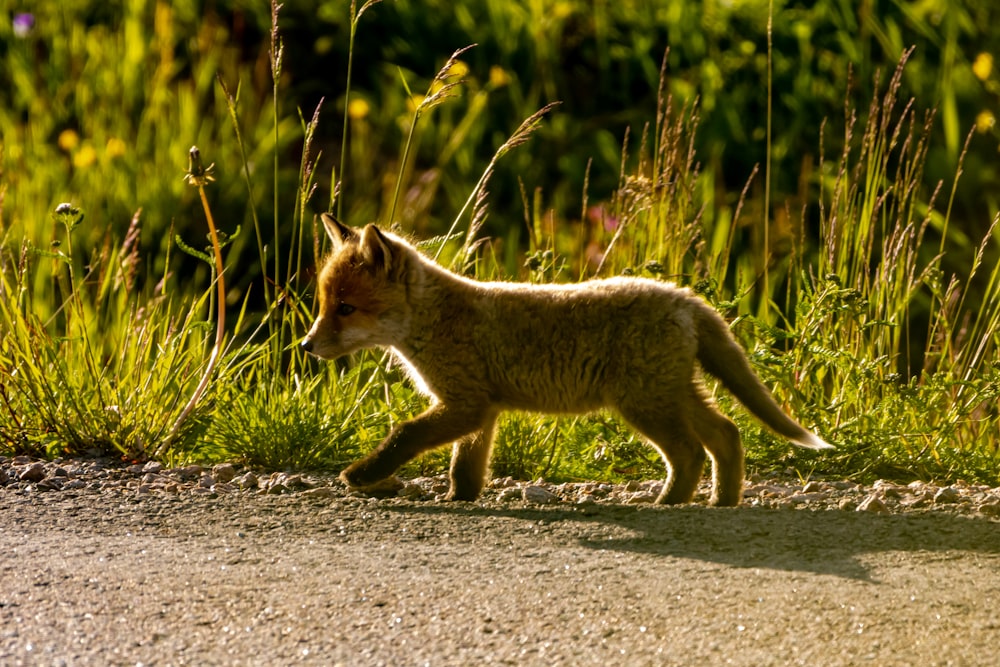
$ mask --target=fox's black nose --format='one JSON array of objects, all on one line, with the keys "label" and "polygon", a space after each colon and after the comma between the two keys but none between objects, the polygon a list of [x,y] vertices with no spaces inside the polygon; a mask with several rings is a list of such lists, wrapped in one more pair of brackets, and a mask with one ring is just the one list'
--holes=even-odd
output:
[{"label": "fox's black nose", "polygon": [[313,347],[313,343],[311,338],[305,338],[300,344],[300,346],[303,351],[308,353],[312,351]]}]

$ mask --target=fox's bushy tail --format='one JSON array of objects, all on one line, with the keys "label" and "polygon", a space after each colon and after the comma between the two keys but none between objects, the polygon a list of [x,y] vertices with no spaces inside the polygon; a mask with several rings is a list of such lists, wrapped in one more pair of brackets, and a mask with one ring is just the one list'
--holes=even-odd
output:
[{"label": "fox's bushy tail", "polygon": [[741,346],[736,342],[723,318],[707,304],[702,304],[697,317],[698,350],[697,357],[703,369],[715,377],[753,414],[776,433],[787,438],[798,447],[815,450],[834,449],[834,447],[803,427],[785,413],[775,401],[769,389],[761,382],[753,371]]}]

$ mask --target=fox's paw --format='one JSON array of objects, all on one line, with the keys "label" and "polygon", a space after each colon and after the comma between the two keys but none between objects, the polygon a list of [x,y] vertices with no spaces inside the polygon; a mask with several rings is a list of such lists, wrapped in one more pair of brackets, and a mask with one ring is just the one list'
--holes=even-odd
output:
[{"label": "fox's paw", "polygon": [[344,470],[339,477],[352,491],[356,491],[365,495],[377,497],[391,497],[397,495],[398,491],[404,487],[403,482],[397,477],[393,475],[386,478],[370,482],[364,479],[363,475],[357,474],[359,471],[352,466]]},{"label": "fox's paw", "polygon": [[340,473],[339,477],[344,483],[353,488],[362,488],[373,484],[388,476],[373,474],[370,463],[368,459],[363,459],[353,463],[347,467]]},{"label": "fox's paw", "polygon": [[473,502],[477,500],[479,496],[479,492],[474,492],[467,490],[455,490],[453,487],[444,498],[445,501],[464,501]]}]

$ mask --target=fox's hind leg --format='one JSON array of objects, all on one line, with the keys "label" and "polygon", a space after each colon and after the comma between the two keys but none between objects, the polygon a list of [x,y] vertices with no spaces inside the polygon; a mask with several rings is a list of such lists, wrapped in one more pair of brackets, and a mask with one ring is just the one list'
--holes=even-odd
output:
[{"label": "fox's hind leg", "polygon": [[737,506],[742,499],[744,475],[744,453],[738,429],[732,421],[718,411],[699,386],[691,386],[692,399],[688,414],[691,425],[701,442],[708,451],[713,461],[713,490],[710,504],[721,506]]},{"label": "fox's hind leg", "polygon": [[450,469],[450,489],[446,499],[472,501],[477,499],[486,482],[492,446],[495,435],[496,416],[495,413],[482,429],[474,432],[456,441],[453,446],[453,452]]},{"label": "fox's hind leg", "polygon": [[671,400],[640,405],[619,405],[618,410],[627,421],[656,447],[666,461],[669,471],[664,487],[656,502],[668,504],[686,503],[691,501],[702,475],[706,458],[705,451],[697,435],[687,420],[686,405]]}]

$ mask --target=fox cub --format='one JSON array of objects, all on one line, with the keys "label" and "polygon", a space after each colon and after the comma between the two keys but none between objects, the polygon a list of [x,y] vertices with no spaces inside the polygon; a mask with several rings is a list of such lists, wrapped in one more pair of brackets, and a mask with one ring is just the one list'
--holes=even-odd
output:
[{"label": "fox cub", "polygon": [[700,382],[697,366],[715,376],[762,422],[800,447],[825,450],[832,447],[785,415],[752,371],[744,353],[717,312],[689,290],[653,280],[621,277],[563,286],[474,281],[447,271],[397,236],[369,225],[358,231],[324,214],[321,219],[334,246],[318,278],[319,314],[301,347],[327,360],[373,346],[391,348],[420,390],[433,398],[429,410],[395,427],[370,455],[346,468],[340,476],[349,486],[362,489],[376,485],[423,451],[453,442],[448,499],[475,500],[485,485],[498,414],[505,409],[575,414],[611,407],[657,448],[667,463],[669,474],[657,503],[682,503],[691,501],[702,474],[707,451],[713,461],[712,505],[735,506],[742,500],[744,455],[736,425],[716,410]]}]

